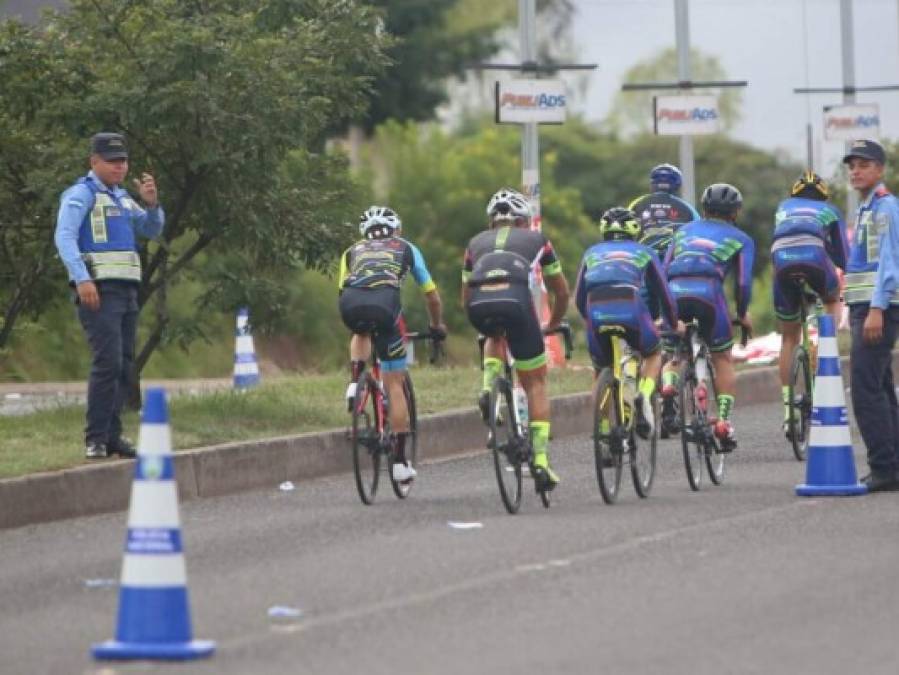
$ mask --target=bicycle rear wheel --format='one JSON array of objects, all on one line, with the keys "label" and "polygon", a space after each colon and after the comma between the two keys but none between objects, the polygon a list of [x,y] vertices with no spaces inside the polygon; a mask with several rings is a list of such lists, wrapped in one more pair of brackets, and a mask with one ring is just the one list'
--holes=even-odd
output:
[{"label": "bicycle rear wheel", "polygon": [[697,491],[701,488],[702,478],[702,448],[699,438],[699,406],[697,402],[697,385],[692,367],[685,360],[679,368],[679,379],[678,390],[682,449],[686,473],[689,485],[692,490]]},{"label": "bicycle rear wheel", "polygon": [[379,412],[376,398],[377,384],[370,373],[364,372],[358,383],[352,411],[352,440],[353,462],[356,486],[362,502],[368,505],[372,504],[378,487],[381,453],[381,430],[385,422],[378,419]]},{"label": "bicycle rear wheel", "polygon": [[651,403],[655,422],[649,439],[644,439],[637,437],[636,433],[632,431],[630,453],[630,463],[631,475],[635,491],[641,498],[649,497],[654,478],[657,459],[657,442],[659,433],[660,413],[660,407],[657,392],[652,395]]},{"label": "bicycle rear wheel", "polygon": [[[405,457],[407,462],[412,468],[416,468],[417,462],[417,419],[416,404],[413,384],[408,372],[404,375],[403,388],[409,419],[409,430],[405,445]],[[388,471],[394,493],[398,499],[405,499],[411,490],[413,481],[400,482],[393,479],[392,469]]]},{"label": "bicycle rear wheel", "polygon": [[490,444],[493,454],[495,471],[501,498],[505,507],[510,514],[516,513],[520,507],[522,492],[522,463],[524,459],[522,451],[527,441],[518,434],[517,429],[512,390],[509,381],[503,377],[497,377],[491,389],[488,422],[490,434]]},{"label": "bicycle rear wheel", "polygon": [[808,353],[802,345],[797,345],[793,351],[791,364],[788,397],[789,407],[789,422],[788,429],[789,437],[795,458],[799,461],[805,461],[809,443],[813,393],[811,372]]},{"label": "bicycle rear wheel", "polygon": [[707,376],[705,381],[707,396],[707,407],[703,416],[707,433],[702,437],[706,439],[704,450],[705,462],[711,482],[716,485],[721,485],[724,479],[726,454],[720,451],[720,444],[715,437],[713,430],[714,424],[718,419],[717,406],[717,387],[710,363],[706,368]]},{"label": "bicycle rear wheel", "polygon": [[623,466],[623,447],[626,439],[623,433],[618,407],[618,395],[617,388],[611,368],[604,368],[597,379],[593,395],[593,435],[595,462],[598,486],[603,499],[608,505],[616,502],[619,491]]}]

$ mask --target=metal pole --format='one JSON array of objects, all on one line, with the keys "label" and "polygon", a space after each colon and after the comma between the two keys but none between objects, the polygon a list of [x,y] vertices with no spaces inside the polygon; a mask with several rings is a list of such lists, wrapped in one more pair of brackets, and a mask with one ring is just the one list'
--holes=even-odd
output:
[{"label": "metal pole", "polygon": [[[522,168],[522,185],[525,192],[531,199],[534,212],[534,223],[539,230],[541,219],[540,206],[538,142],[538,125],[534,123],[527,123],[522,126],[522,144],[521,148]],[[521,45],[521,60],[523,64],[536,64],[537,49],[536,40],[536,0],[519,0],[519,22]]]},{"label": "metal pole", "polygon": [[[675,12],[676,44],[678,59],[678,78],[680,82],[689,82],[691,78],[690,65],[689,20],[688,0],[675,0]],[[695,203],[695,171],[692,136],[681,135],[679,146],[679,161],[684,180],[682,191],[683,197],[691,203]]]},{"label": "metal pole", "polygon": [[[856,102],[855,89],[854,40],[854,32],[852,6],[852,0],[841,0],[841,48],[842,52],[843,100],[844,104],[850,104]],[[853,223],[857,205],[857,194],[847,182],[847,193],[846,216]],[[844,151],[848,152],[850,148],[850,143],[846,142]]]},{"label": "metal pole", "polygon": [[806,126],[807,146],[807,169],[814,171],[814,162],[813,139],[813,129],[812,125],[809,121]]}]

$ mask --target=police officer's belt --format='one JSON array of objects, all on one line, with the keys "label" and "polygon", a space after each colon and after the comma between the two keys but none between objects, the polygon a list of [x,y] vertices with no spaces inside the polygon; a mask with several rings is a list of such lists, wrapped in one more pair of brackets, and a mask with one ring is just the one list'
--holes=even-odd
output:
[{"label": "police officer's belt", "polygon": [[[844,300],[846,304],[870,303],[872,299],[876,277],[876,272],[858,272],[856,273],[847,273],[845,276],[846,284],[844,294]],[[899,297],[894,293],[890,301],[891,305],[899,305]]]},{"label": "police officer's belt", "polygon": [[97,280],[112,279],[141,282],[141,266],[140,259],[137,253],[133,251],[101,251],[82,254],[82,257],[90,272],[92,279]]}]

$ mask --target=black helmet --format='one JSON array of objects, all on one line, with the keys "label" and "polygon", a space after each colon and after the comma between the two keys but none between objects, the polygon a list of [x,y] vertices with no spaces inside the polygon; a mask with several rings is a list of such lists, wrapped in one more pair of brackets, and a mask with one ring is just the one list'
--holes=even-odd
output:
[{"label": "black helmet", "polygon": [[807,169],[796,181],[792,186],[790,194],[794,197],[804,197],[818,200],[825,201],[829,198],[829,189],[826,182],[817,174]]},{"label": "black helmet", "polygon": [[718,183],[707,186],[701,197],[701,205],[705,211],[726,216],[733,216],[741,207],[743,202],[741,193],[737,188],[729,184],[723,183]]},{"label": "black helmet", "polygon": [[601,217],[599,225],[601,239],[604,240],[626,239],[637,240],[642,232],[642,226],[639,220],[632,211],[622,207],[614,207],[607,210]]}]

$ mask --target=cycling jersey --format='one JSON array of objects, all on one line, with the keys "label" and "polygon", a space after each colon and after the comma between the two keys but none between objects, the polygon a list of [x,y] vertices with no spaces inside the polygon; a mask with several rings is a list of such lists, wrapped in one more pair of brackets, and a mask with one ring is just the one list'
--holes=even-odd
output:
[{"label": "cycling jersey", "polygon": [[666,253],[675,232],[680,225],[701,218],[695,208],[688,202],[677,196],[667,192],[660,191],[635,198],[627,208],[635,213],[643,226],[643,234],[639,242],[654,249],[661,259]]},{"label": "cycling jersey", "polygon": [[730,270],[734,272],[737,315],[744,318],[751,300],[752,280],[755,246],[753,239],[732,224],[723,221],[703,219],[682,226],[677,232],[667,255],[665,266],[671,291],[677,301],[678,315],[682,320],[699,319],[701,332],[713,351],[724,351],[732,345],[732,330],[722,283]]},{"label": "cycling jersey", "polygon": [[775,228],[773,239],[775,243],[771,250],[790,244],[794,237],[801,237],[798,242],[807,243],[807,237],[814,237],[822,243],[835,265],[845,269],[848,249],[846,237],[846,227],[840,212],[836,207],[829,203],[817,200],[794,197],[782,201],[777,208],[775,219]]},{"label": "cycling jersey", "polygon": [[471,323],[483,334],[492,337],[505,337],[518,370],[533,370],[546,364],[543,337],[537,313],[530,290],[531,273],[539,266],[546,277],[561,275],[561,264],[549,240],[538,231],[506,226],[481,232],[470,241],[464,256],[462,278],[471,290],[466,306],[466,312]]},{"label": "cycling jersey", "polygon": [[409,271],[422,291],[426,293],[436,289],[423,257],[417,247],[399,236],[381,239],[366,239],[358,242],[346,250],[341,257],[338,284],[339,288],[380,288],[387,287],[399,289]]},{"label": "cycling jersey", "polygon": [[611,353],[607,338],[599,331],[602,326],[619,326],[624,329],[624,337],[631,347],[646,357],[656,351],[659,345],[659,333],[652,319],[662,315],[670,325],[677,325],[676,306],[657,258],[652,249],[634,241],[610,241],[596,244],[586,251],[578,275],[574,302],[588,325],[588,346],[595,365],[599,369],[610,363]]}]

